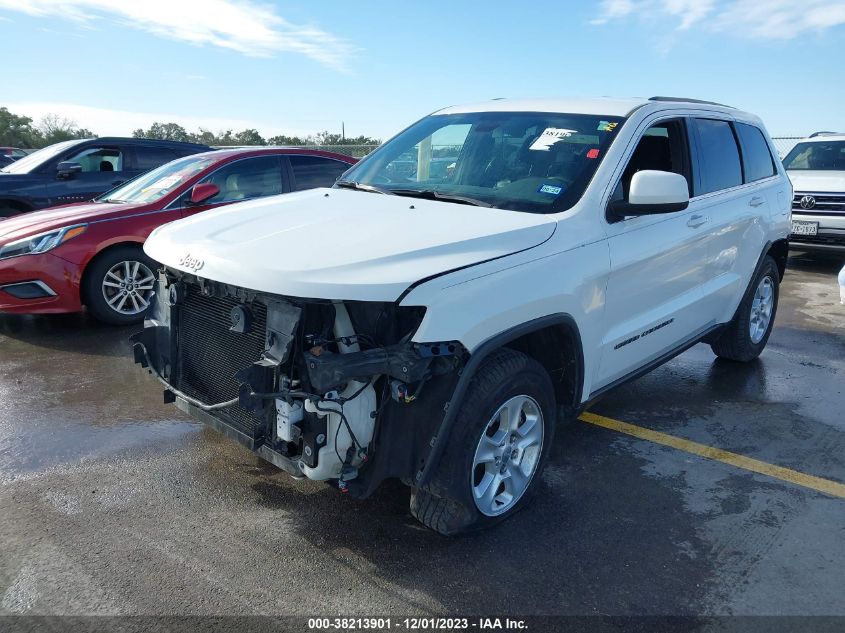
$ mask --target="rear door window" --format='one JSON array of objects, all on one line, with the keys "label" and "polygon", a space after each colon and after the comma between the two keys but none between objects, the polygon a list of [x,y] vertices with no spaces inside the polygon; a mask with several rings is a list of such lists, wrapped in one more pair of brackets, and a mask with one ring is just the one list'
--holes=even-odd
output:
[{"label": "rear door window", "polygon": [[349,168],[347,164],[337,160],[318,156],[291,155],[289,158],[294,180],[294,190],[298,191],[321,187],[332,187],[337,179]]},{"label": "rear door window", "polygon": [[775,164],[767,142],[759,129],[751,125],[736,122],[735,127],[741,143],[746,182],[752,182],[770,177],[776,174]]},{"label": "rear door window", "polygon": [[179,157],[174,151],[168,148],[152,146],[135,146],[136,169],[140,171],[148,171],[171,161]]},{"label": "rear door window", "polygon": [[731,188],[743,184],[743,175],[738,145],[731,124],[727,121],[699,118],[694,120],[698,139],[698,161],[701,175],[699,189],[695,194],[700,195]]},{"label": "rear door window", "polygon": [[282,164],[279,156],[261,156],[237,160],[222,167],[201,182],[216,184],[221,192],[209,200],[209,204],[238,201],[275,195],[282,193]]}]

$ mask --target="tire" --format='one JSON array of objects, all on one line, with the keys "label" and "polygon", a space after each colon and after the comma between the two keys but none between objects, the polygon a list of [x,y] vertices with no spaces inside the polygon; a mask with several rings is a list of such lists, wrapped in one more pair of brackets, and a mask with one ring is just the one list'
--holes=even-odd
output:
[{"label": "tire", "polygon": [[127,325],[142,322],[149,307],[155,285],[158,264],[144,254],[141,246],[121,246],[102,252],[87,268],[83,285],[83,299],[93,317],[99,321],[113,325]]},{"label": "tire", "polygon": [[748,362],[757,358],[762,352],[766,345],[772,330],[776,315],[779,295],[780,272],[774,259],[767,255],[747,291],[733,319],[711,346],[712,351],[720,358],[733,361]]},{"label": "tire", "polygon": [[[450,536],[491,527],[527,505],[536,489],[552,445],[556,419],[554,390],[549,375],[539,363],[522,353],[502,348],[490,355],[473,376],[445,451],[429,484],[412,490],[410,511],[415,518],[436,532]],[[509,418],[512,424],[507,432],[500,424]],[[503,457],[497,462],[490,455],[490,451]],[[502,463],[507,467],[507,473],[502,474]]]}]

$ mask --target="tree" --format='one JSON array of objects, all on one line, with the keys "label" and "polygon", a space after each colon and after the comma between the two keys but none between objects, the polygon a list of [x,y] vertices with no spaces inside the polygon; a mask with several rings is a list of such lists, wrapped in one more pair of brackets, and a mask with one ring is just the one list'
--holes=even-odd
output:
[{"label": "tree", "polygon": [[197,132],[190,134],[190,140],[193,142],[208,145],[215,145],[219,144],[217,135],[213,132],[204,128],[199,128]]},{"label": "tree", "polygon": [[38,129],[42,137],[42,143],[44,146],[69,140],[89,138],[97,137],[94,133],[89,130],[79,127],[75,121],[62,117],[56,114],[47,114],[41,120],[38,126]]},{"label": "tree", "polygon": [[133,133],[133,137],[138,138],[145,138],[189,142],[192,140],[191,135],[180,125],[172,122],[168,123],[154,122],[148,130],[136,129]]},{"label": "tree", "polygon": [[267,139],[267,145],[286,146],[304,146],[308,144],[308,140],[295,136],[278,135]]},{"label": "tree", "polygon": [[220,132],[217,136],[216,145],[227,146],[239,145],[238,144],[234,137],[232,130],[227,130],[224,132]]},{"label": "tree", "polygon": [[337,146],[352,145],[381,145],[381,140],[364,136],[352,137],[344,137],[340,134],[323,131],[308,139],[313,143],[317,145]]},{"label": "tree", "polygon": [[43,143],[40,132],[32,126],[32,119],[29,117],[16,115],[12,113],[5,107],[0,107],[0,144],[6,146],[29,148],[40,147]]},{"label": "tree", "polygon": [[240,145],[257,146],[267,145],[265,140],[256,129],[246,129],[236,134],[235,137],[236,144]]}]

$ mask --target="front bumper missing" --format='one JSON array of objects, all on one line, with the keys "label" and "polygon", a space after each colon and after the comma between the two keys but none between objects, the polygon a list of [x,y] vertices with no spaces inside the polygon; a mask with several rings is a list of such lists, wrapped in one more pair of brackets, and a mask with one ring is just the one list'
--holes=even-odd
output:
[{"label": "front bumper missing", "polygon": [[[174,403],[180,410],[228,438],[237,442],[297,479],[304,477],[300,461],[281,454],[265,443],[264,437],[254,437],[242,432],[214,415],[212,411],[235,405],[238,399],[229,402],[212,405],[201,403],[172,387],[152,358],[162,358],[157,351],[165,343],[169,344],[169,328],[165,326],[151,326],[132,337],[133,347],[136,363],[140,364],[161,382],[165,388],[164,396],[167,403]],[[169,363],[164,362],[164,366],[169,368]],[[150,348],[154,351],[151,357]],[[162,348],[167,350],[167,344]]]},{"label": "front bumper missing", "polygon": [[255,439],[220,420],[211,414],[179,397],[175,397],[175,404],[179,409],[193,418],[203,423],[226,437],[235,441],[254,452],[267,461],[296,478],[303,478],[304,476],[299,460],[292,459],[277,452],[260,440]]},{"label": "front bumper missing", "polygon": [[[326,418],[306,410],[299,422],[299,433],[288,436],[278,432],[277,400],[318,400],[352,382],[369,383],[381,379],[378,388],[382,401],[376,412],[376,436],[372,439],[379,455],[349,481],[348,491],[355,496],[367,496],[387,477],[411,478],[429,454],[433,432],[448,404],[460,367],[465,361],[466,351],[458,342],[412,343],[407,335],[402,342],[341,354],[322,333],[325,322],[336,318],[320,303],[297,306],[282,299],[211,284],[189,291],[197,283],[176,281],[169,286],[163,276],[145,329],[131,337],[136,363],[147,369],[163,385],[165,402],[175,404],[183,412],[254,452],[293,477],[300,478],[320,465],[317,460],[328,440]],[[394,327],[406,332],[408,315],[397,315]],[[381,313],[376,318],[359,308],[361,321],[379,323]],[[226,388],[206,389],[205,385],[223,385],[222,381],[197,383],[197,379],[230,381]],[[250,347],[239,347],[240,336]]]}]

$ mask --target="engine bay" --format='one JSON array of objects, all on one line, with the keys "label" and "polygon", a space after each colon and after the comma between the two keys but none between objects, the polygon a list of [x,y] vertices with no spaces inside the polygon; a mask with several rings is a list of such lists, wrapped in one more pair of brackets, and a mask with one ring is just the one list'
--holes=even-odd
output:
[{"label": "engine bay", "polygon": [[468,352],[457,342],[418,343],[411,340],[425,314],[425,307],[408,307],[382,302],[311,300],[275,296],[210,281],[189,274],[166,270],[160,274],[154,305],[143,331],[132,337],[136,362],[151,371],[165,386],[165,399],[242,443],[294,476],[337,483],[339,490],[365,496],[387,477],[413,478],[423,464]]}]

